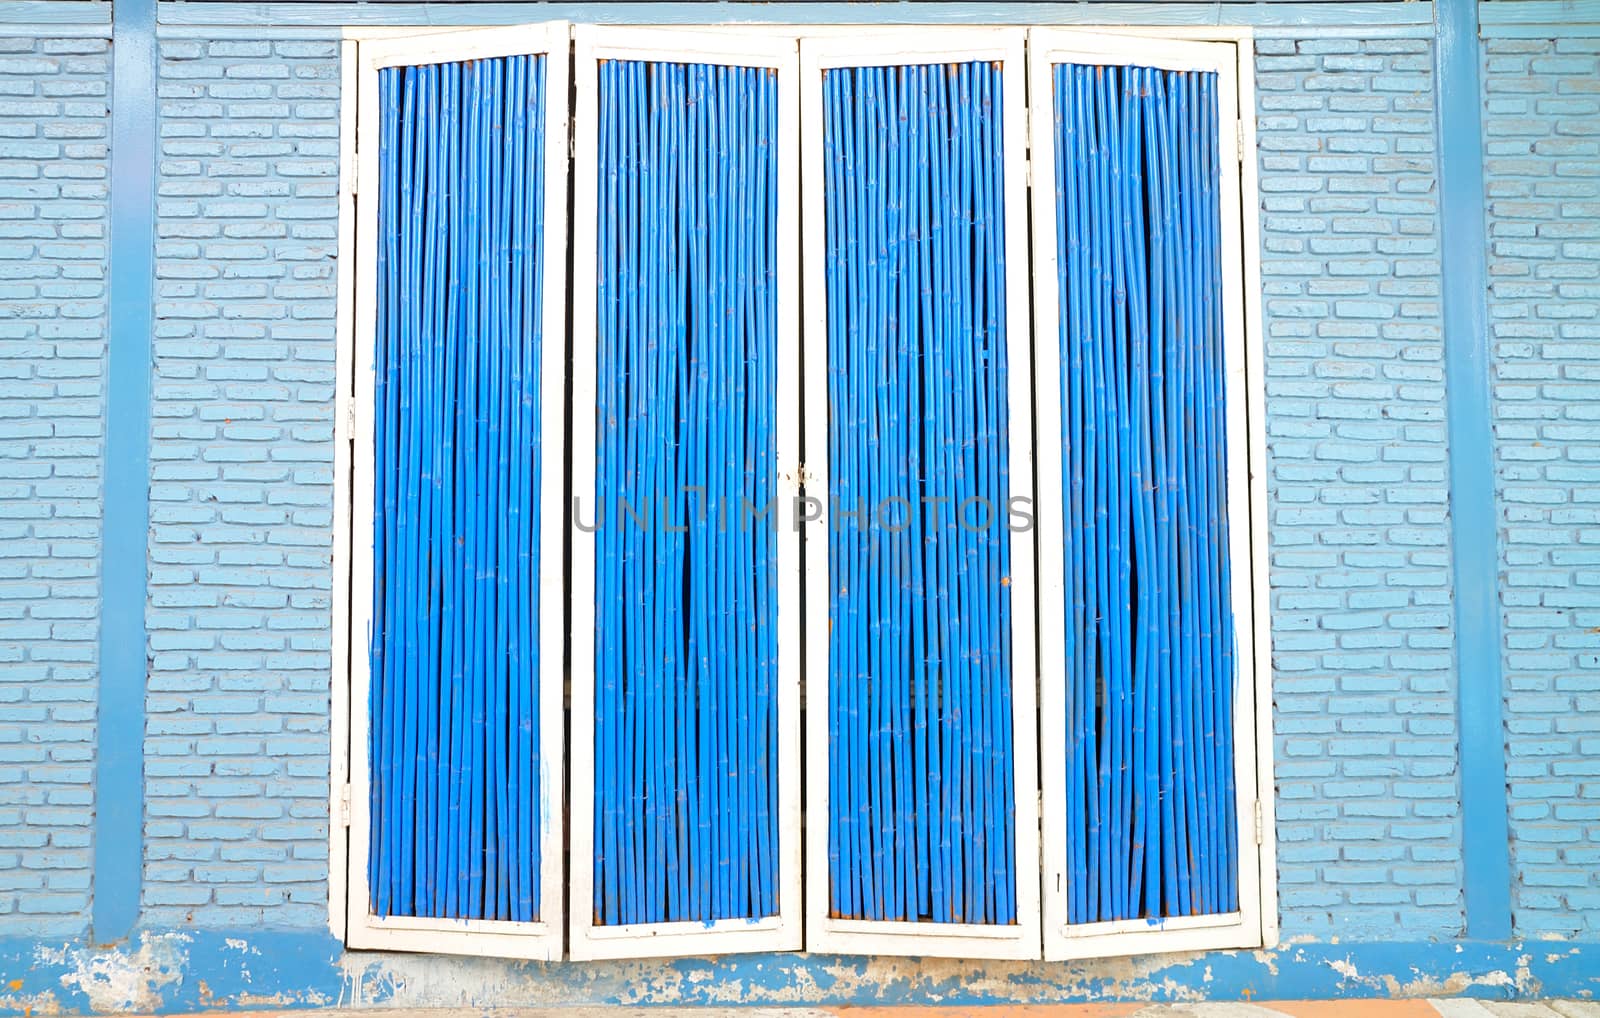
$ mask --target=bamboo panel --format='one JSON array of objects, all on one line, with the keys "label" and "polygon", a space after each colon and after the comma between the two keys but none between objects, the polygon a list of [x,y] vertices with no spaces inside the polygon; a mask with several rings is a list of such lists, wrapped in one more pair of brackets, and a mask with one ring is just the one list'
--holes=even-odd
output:
[{"label": "bamboo panel", "polygon": [[830,69],[824,73],[824,196],[827,305],[830,630],[828,672],[829,734],[829,908],[835,918],[1008,925],[1017,921],[1015,795],[1013,782],[1007,453],[1008,430],[1001,110],[1004,100],[999,64],[972,63]]},{"label": "bamboo panel", "polygon": [[599,64],[599,195],[596,350],[597,364],[598,450],[596,467],[595,600],[595,645],[593,918],[598,926],[766,917],[778,912],[777,514],[758,516],[776,494],[777,246],[777,78],[772,69],[607,59]]},{"label": "bamboo panel", "polygon": [[1043,623],[1065,626],[1068,675],[1067,832],[1068,922],[1225,913],[1238,908],[1232,715],[1236,674],[1228,553],[1216,74],[1131,67],[1061,64],[1054,71],[1059,286],[1067,618]]},{"label": "bamboo panel", "polygon": [[540,916],[540,833],[545,822],[539,796],[539,628],[537,609],[541,471],[562,466],[541,462],[539,374],[544,261],[544,65],[542,57],[511,57],[381,70],[381,143],[378,217],[375,436],[370,731],[372,816],[369,875],[374,915],[534,921]]}]

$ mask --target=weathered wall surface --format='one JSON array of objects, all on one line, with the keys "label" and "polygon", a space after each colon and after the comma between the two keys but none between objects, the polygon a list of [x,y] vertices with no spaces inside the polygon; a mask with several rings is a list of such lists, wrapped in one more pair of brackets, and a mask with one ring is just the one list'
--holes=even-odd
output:
[{"label": "weathered wall surface", "polygon": [[339,61],[336,41],[163,39],[161,43],[149,607],[150,682],[147,703],[145,922],[154,927],[326,927],[330,576]]},{"label": "weathered wall surface", "polygon": [[1259,38],[1257,72],[1265,343],[1280,900],[1284,934],[1383,939],[1458,935],[1462,925],[1459,812],[1441,328],[1439,237],[1430,43],[1426,39]]},{"label": "weathered wall surface", "polygon": [[1484,70],[1487,209],[1501,550],[1508,781],[1511,804],[1515,923],[1519,934],[1534,937],[1600,937],[1600,38],[1496,39],[1486,40]]},{"label": "weathered wall surface", "polygon": [[91,884],[93,794],[106,311],[109,46],[108,39],[42,34],[0,36],[0,934],[68,935],[86,928]]}]

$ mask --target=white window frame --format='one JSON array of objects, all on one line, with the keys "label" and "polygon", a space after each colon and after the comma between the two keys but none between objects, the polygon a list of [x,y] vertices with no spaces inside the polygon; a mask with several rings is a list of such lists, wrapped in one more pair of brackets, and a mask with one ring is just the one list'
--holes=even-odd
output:
[{"label": "white window frame", "polygon": [[[332,699],[334,768],[330,857],[330,924],[349,947],[546,960],[561,958],[563,930],[563,644],[566,629],[563,590],[566,268],[569,26],[564,21],[540,24],[426,33],[380,33],[342,43],[341,182],[337,377],[340,407],[336,419],[335,595]],[[374,409],[376,304],[377,194],[380,124],[378,76],[382,68],[521,55],[546,55],[545,260],[541,382],[540,663],[539,667],[541,832],[540,919],[534,922],[374,916],[369,911],[368,844],[371,822],[368,706],[371,680],[366,641],[371,625]],[[362,182],[369,182],[370,199],[362,197]]]},{"label": "white window frame", "polygon": [[1003,114],[1006,287],[1010,497],[1032,497],[1033,443],[1029,417],[1033,403],[1029,324],[1026,183],[1025,29],[914,26],[893,32],[801,34],[802,206],[813,211],[804,218],[806,466],[808,493],[823,504],[821,517],[809,526],[805,544],[805,585],[808,625],[805,650],[809,726],[807,734],[808,854],[807,946],[809,950],[859,954],[1029,959],[1040,957],[1038,853],[1037,743],[1033,533],[1011,531],[1012,590],[1012,676],[1017,922],[1009,925],[959,924],[838,919],[829,916],[828,793],[829,786],[828,671],[829,617],[827,347],[822,90],[824,72],[832,68],[1001,60],[1005,100]]},{"label": "white window frame", "polygon": [[[1060,429],[1059,295],[1057,285],[1053,100],[1053,68],[1063,62],[1217,72],[1218,92],[1226,435],[1229,457],[1226,491],[1230,511],[1230,554],[1238,672],[1234,710],[1239,911],[1224,914],[1075,924],[1067,923],[1065,757],[1066,740],[1064,640],[1054,621],[1064,613],[1063,515],[1059,496],[1045,498],[1038,511],[1042,576],[1040,589],[1041,745],[1050,749],[1042,761],[1044,954],[1050,960],[1270,945],[1276,941],[1276,904],[1273,881],[1269,631],[1267,624],[1264,416],[1259,318],[1259,252],[1244,239],[1255,237],[1254,102],[1240,103],[1252,71],[1250,32],[1221,30],[1138,32],[1035,28],[1029,32],[1030,130],[1033,154],[1033,256],[1037,374],[1049,387],[1036,402],[1040,449],[1055,450]],[[1062,491],[1060,455],[1044,454],[1038,462],[1040,491]]]},{"label": "white window frame", "polygon": [[[574,960],[801,948],[818,951],[986,958],[1037,958],[1064,959],[1277,944],[1273,792],[1262,334],[1252,32],[1248,28],[1092,26],[1086,29],[855,25],[722,25],[576,29],[579,77],[603,57],[778,67],[780,78],[779,136],[799,143],[802,163],[780,162],[780,359],[795,370],[778,374],[778,492],[797,495],[804,480],[826,504],[826,317],[821,215],[800,222],[801,198],[821,210],[821,72],[826,67],[1005,59],[1007,317],[1012,363],[1009,403],[1014,418],[1036,405],[1038,435],[1059,431],[1059,397],[1037,399],[1033,379],[1057,379],[1056,315],[1051,64],[1062,60],[1191,68],[1202,50],[1222,89],[1223,246],[1231,531],[1239,681],[1236,708],[1240,912],[1217,916],[1067,926],[1061,866],[1038,854],[1038,820],[1046,845],[1063,845],[1063,762],[1044,759],[1042,818],[1037,767],[1046,748],[1066,745],[1060,633],[1013,611],[1019,923],[1007,927],[838,920],[827,917],[827,630],[815,621],[800,643],[799,606],[814,620],[827,620],[827,505],[802,544],[786,497],[779,531],[780,742],[780,915],[769,920],[595,928],[585,903],[592,894],[593,538],[573,529],[573,608],[567,626],[560,555],[541,556],[541,795],[546,806],[541,846],[541,921],[534,923],[385,918],[368,915],[367,655],[358,634],[369,629],[371,604],[372,418],[376,200],[360,201],[358,180],[377,181],[378,68],[526,53],[548,54],[546,241],[552,253],[566,251],[567,146],[569,25],[553,22],[520,26],[347,29],[342,42],[333,561],[329,925],[350,947],[557,960],[568,931]],[[563,461],[565,356],[566,264],[560,255],[547,261],[544,309],[542,546],[561,548],[566,515]],[[1060,505],[1036,505],[1036,533],[1013,536],[1013,606],[1037,604],[1042,621],[1060,614],[1064,569],[1059,542]],[[593,490],[593,405],[593,302],[578,296],[572,306],[575,345],[573,493]],[[572,901],[579,906],[564,918],[562,641],[568,632],[586,634],[573,640]],[[595,92],[577,90],[576,222],[594,205]],[[1012,495],[1031,495],[1035,468],[1040,491],[1060,490],[1060,463],[1048,455],[1035,466],[1032,435],[1011,428]],[[809,668],[812,721],[806,739],[811,828],[801,843],[800,677],[801,659]],[[575,295],[593,294],[595,236],[573,231]],[[802,240],[807,294],[804,378],[796,314]],[[1028,352],[1028,275],[1044,280],[1034,307],[1035,352]],[[1033,601],[1035,539],[1042,550],[1040,587]],[[1024,257],[1027,210],[1033,214],[1033,257]],[[814,876],[801,904],[802,850]],[[1038,166],[1022,163],[1022,137],[1029,138]],[[801,426],[811,457],[800,464]],[[1042,689],[1021,679],[1042,672]]]},{"label": "white window frame", "polygon": [[[799,279],[796,261],[798,218],[796,159],[778,159],[777,283],[778,357],[775,448],[778,502],[778,656],[779,912],[771,917],[606,926],[593,922],[594,683],[594,537],[580,528],[573,527],[571,566],[572,594],[571,956],[580,960],[764,951],[793,951],[802,947],[799,611],[799,537],[790,520],[799,471]],[[649,29],[579,26],[575,32],[574,227],[593,225],[597,216],[598,126],[598,64],[603,58],[775,68],[779,79],[778,136],[781,144],[797,144],[797,63],[796,39],[680,31],[667,36]],[[597,414],[596,381],[596,231],[592,228],[573,229],[573,494],[594,509]]]}]

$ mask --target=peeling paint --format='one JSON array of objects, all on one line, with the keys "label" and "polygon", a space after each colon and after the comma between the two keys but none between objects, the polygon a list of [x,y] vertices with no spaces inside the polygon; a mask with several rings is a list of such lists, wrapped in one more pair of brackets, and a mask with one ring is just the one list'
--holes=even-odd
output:
[{"label": "peeling paint", "polygon": [[12,980],[7,984],[11,992],[0,994],[0,1010],[34,1018],[62,1014],[61,1004],[55,993],[49,990],[44,990],[33,993],[19,993],[17,984],[23,983],[23,980]]},{"label": "peeling paint", "polygon": [[201,931],[144,933],[136,948],[97,949],[82,945],[0,939],[0,1010],[42,1016],[129,1010],[159,1012],[324,1007],[445,1008],[699,1005],[856,1006],[915,1004],[977,1005],[1112,1001],[1176,1003],[1367,997],[1469,996],[1512,1000],[1538,994],[1591,1000],[1600,990],[1600,944],[1563,945],[1559,952],[1477,942],[1297,943],[1290,949],[1221,951],[1058,963],[774,954],[595,963],[518,961],[492,958],[350,952],[323,931]]},{"label": "peeling paint", "polygon": [[1254,956],[1256,957],[1272,976],[1276,977],[1279,973],[1277,965],[1277,952],[1270,950],[1259,950],[1254,952]]},{"label": "peeling paint", "polygon": [[130,951],[124,947],[101,949],[86,947],[39,947],[35,955],[40,964],[62,966],[68,970],[58,978],[62,986],[82,992],[95,1012],[150,1011],[160,1008],[163,1000],[161,989],[181,982],[188,963],[186,947],[191,937],[180,933],[145,933],[140,936],[138,949]]}]

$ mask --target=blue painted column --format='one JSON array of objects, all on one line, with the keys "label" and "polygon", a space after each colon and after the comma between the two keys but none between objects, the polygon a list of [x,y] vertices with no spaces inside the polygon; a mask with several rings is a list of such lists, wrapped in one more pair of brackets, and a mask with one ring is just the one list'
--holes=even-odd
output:
[{"label": "blue painted column", "polygon": [[1434,3],[1437,119],[1442,259],[1442,300],[1450,462],[1450,510],[1454,576],[1466,935],[1471,939],[1504,940],[1512,937],[1511,876],[1503,719],[1502,657],[1489,339],[1486,304],[1487,282],[1478,18],[1478,0],[1438,0]]},{"label": "blue painted column", "polygon": [[106,944],[127,937],[138,919],[142,876],[143,756],[147,662],[145,625],[148,529],[150,392],[152,367],[152,319],[156,106],[156,0],[115,0],[113,7],[108,365],[106,394],[101,587],[92,928],[93,941]]}]

